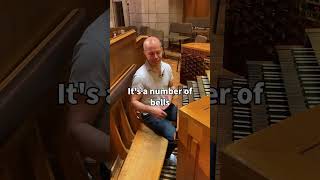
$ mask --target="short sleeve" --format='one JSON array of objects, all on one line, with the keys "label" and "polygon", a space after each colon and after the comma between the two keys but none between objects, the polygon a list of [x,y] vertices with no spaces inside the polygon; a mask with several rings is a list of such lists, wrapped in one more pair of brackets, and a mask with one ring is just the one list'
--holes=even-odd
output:
[{"label": "short sleeve", "polygon": [[93,41],[86,41],[84,42],[80,42],[75,46],[74,51],[73,62],[70,74],[69,82],[74,83],[77,88],[79,82],[84,82],[86,90],[90,88],[96,88],[99,90],[98,95],[101,96],[106,96],[107,82],[107,59],[110,57],[107,57],[108,52],[106,52],[107,50],[97,42]]},{"label": "short sleeve", "polygon": [[131,89],[138,91],[143,92],[144,88],[143,82],[143,78],[142,77],[138,75],[134,75],[132,82],[132,84]]}]

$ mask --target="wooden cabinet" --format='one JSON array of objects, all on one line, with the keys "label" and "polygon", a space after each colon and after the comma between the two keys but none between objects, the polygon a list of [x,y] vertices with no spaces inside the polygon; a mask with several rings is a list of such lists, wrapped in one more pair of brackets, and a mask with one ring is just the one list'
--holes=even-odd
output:
[{"label": "wooden cabinet", "polygon": [[177,176],[177,180],[205,180],[210,178],[210,99],[208,95],[183,107],[179,111],[179,134],[178,153]]}]

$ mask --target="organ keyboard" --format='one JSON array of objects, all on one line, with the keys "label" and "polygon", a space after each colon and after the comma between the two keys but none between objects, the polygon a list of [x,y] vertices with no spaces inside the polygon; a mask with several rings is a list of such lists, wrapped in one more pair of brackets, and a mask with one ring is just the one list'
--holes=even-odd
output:
[{"label": "organ keyboard", "polygon": [[[320,62],[317,56],[320,52],[312,48],[294,45],[296,46],[276,46],[278,57],[278,61],[247,61],[248,72],[247,79],[243,78],[231,79],[218,79],[219,87],[232,87],[231,94],[226,96],[226,101],[227,105],[219,105],[217,123],[217,141],[216,164],[216,179],[220,180],[220,169],[221,163],[219,160],[220,152],[227,145],[232,143],[271,125],[279,122],[299,112],[303,112],[320,104]],[[257,105],[252,102],[246,105],[239,103],[236,97],[239,89],[244,87],[253,89],[258,81],[264,81],[264,91],[262,96],[261,103]],[[313,35],[315,38],[320,36]]]},{"label": "organ keyboard", "polygon": [[233,84],[232,95],[232,117],[233,121],[232,126],[233,133],[232,134],[232,139],[235,140],[241,139],[248,135],[252,134],[252,125],[251,114],[250,105],[246,105],[240,104],[237,99],[237,94],[239,90],[243,87],[248,87],[248,81],[245,79],[233,79],[232,84]]},{"label": "organ keyboard", "polygon": [[187,85],[182,86],[183,90],[183,92],[191,89],[192,87],[192,92],[189,94],[183,94],[182,100],[182,104],[183,106],[188,104],[193,101],[198,100],[203,97],[206,96],[210,96],[210,82],[207,76],[198,76],[196,77],[197,81],[187,81]]}]

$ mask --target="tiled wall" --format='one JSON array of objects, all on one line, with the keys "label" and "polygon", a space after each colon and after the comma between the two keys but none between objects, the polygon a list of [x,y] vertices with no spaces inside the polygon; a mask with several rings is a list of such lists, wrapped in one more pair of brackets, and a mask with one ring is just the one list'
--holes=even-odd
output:
[{"label": "tiled wall", "polygon": [[183,0],[128,0],[129,4],[129,13],[130,25],[137,26],[138,28],[141,26],[148,26],[152,28],[157,29],[164,31],[166,37],[169,33],[169,26],[170,22],[182,22],[183,8]]}]

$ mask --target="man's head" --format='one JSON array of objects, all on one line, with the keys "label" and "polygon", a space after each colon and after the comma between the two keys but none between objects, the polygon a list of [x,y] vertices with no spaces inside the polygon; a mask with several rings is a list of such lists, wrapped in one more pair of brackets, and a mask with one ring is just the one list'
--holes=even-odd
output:
[{"label": "man's head", "polygon": [[161,43],[159,39],[155,37],[148,37],[144,42],[143,46],[144,50],[144,53],[147,59],[147,60],[151,66],[153,66],[157,65],[161,62],[162,58],[162,50]]}]

